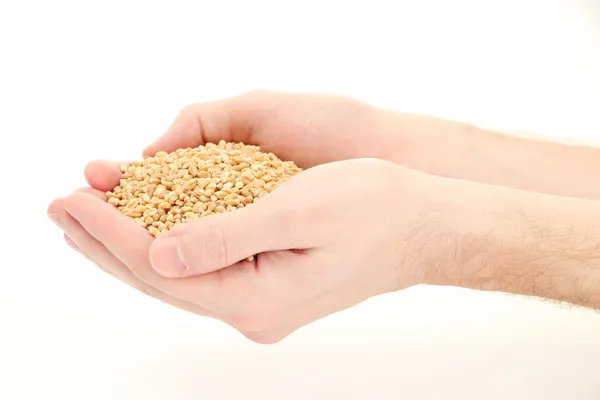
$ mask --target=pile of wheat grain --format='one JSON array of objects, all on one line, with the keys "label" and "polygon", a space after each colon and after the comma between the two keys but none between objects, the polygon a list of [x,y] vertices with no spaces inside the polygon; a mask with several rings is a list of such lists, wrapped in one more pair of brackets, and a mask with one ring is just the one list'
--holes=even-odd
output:
[{"label": "pile of wheat grain", "polygon": [[107,194],[108,202],[113,205],[123,214],[133,219],[155,236],[167,231],[176,225],[211,215],[235,210],[255,202],[302,170],[292,162],[281,160],[271,153],[265,153],[257,146],[222,141],[217,144],[211,143],[195,148],[180,149],[171,153],[159,152],[153,157],[146,158],[141,162],[133,162],[121,168],[123,174],[119,185]]}]

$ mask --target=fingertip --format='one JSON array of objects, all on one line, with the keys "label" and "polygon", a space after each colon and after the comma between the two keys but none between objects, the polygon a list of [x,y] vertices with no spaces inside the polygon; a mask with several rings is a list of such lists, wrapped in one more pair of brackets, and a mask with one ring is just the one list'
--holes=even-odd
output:
[{"label": "fingertip", "polygon": [[91,187],[103,191],[113,190],[118,184],[122,174],[120,167],[125,163],[102,160],[96,160],[87,164],[84,170],[84,175],[86,180]]},{"label": "fingertip", "polygon": [[164,151],[168,153],[175,151],[182,148],[194,148],[204,143],[198,138],[191,138],[182,133],[174,132],[171,130],[143,150],[142,155],[145,158],[154,156],[159,151]]},{"label": "fingertip", "polygon": [[204,144],[203,135],[203,128],[201,120],[210,121],[211,126],[215,126],[215,111],[207,104],[193,104],[184,108],[176,117],[167,131],[152,143],[145,148],[142,153],[144,157],[154,156],[159,151],[172,152],[182,148],[193,148],[198,146]]},{"label": "fingertip", "polygon": [[47,209],[47,214],[49,215],[53,214],[57,214],[62,211],[64,198],[57,198],[50,203]]},{"label": "fingertip", "polygon": [[142,152],[142,156],[145,158],[147,157],[151,157],[155,155],[157,151],[155,148],[155,144],[153,143],[145,148]]},{"label": "fingertip", "polygon": [[181,147],[177,145],[177,138],[174,138],[174,140],[169,139],[170,135],[168,133],[162,137],[157,140],[153,143],[145,148],[142,153],[143,158],[155,156],[158,151],[164,151],[168,153],[176,150]]},{"label": "fingertip", "polygon": [[93,174],[95,169],[97,168],[97,164],[101,162],[102,161],[96,160],[95,160],[86,164],[86,165],[84,168],[84,175],[86,178],[91,174]]},{"label": "fingertip", "polygon": [[84,167],[84,175],[87,177],[96,175],[99,170],[103,170],[107,168],[111,168],[111,169],[116,166],[113,162],[105,160],[94,160],[90,162]]}]

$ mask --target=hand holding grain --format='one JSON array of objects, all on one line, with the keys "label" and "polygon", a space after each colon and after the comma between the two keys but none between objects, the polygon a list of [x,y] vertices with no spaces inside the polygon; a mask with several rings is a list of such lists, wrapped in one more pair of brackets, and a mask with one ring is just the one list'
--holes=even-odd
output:
[{"label": "hand holding grain", "polygon": [[[404,248],[410,249],[414,240],[420,240],[425,233],[424,227],[417,232],[414,228],[426,226],[428,200],[420,190],[414,191],[413,172],[388,162],[374,159],[358,159],[321,165],[302,172],[251,206],[178,225],[155,239],[141,226],[119,212],[111,205],[87,193],[75,193],[64,200],[65,211],[90,235],[89,239],[115,257],[135,279],[173,305],[223,320],[253,340],[266,343],[279,341],[305,324],[354,305],[376,295],[416,284],[420,278],[417,266],[406,261]],[[87,246],[82,239],[73,239],[81,244]],[[255,254],[253,262],[244,260]]]},{"label": "hand holding grain", "polygon": [[[182,111],[165,134],[145,149],[144,156],[154,156],[158,151],[169,152],[183,148],[200,146],[208,142],[235,141],[260,145],[265,152],[273,152],[285,160],[292,160],[304,167],[309,167],[343,159],[373,156],[392,159],[397,156],[397,134],[390,123],[390,113],[349,98],[326,95],[273,93],[258,91],[215,102],[191,105]],[[206,308],[179,298],[166,288],[175,283],[161,277],[149,267],[148,253],[152,240],[142,227],[104,207],[107,192],[114,190],[122,177],[121,164],[103,161],[89,163],[84,172],[90,187],[81,189],[67,198],[56,199],[47,210],[53,221],[64,230],[67,243],[102,269],[143,292],[175,306],[202,315],[217,316]],[[117,231],[122,233],[118,241],[113,237],[100,238],[97,230],[113,233]],[[255,236],[260,225],[247,232],[248,237]],[[147,225],[148,230],[155,226]]]},{"label": "hand holding grain", "polygon": [[242,95],[217,101],[190,105],[182,110],[165,134],[144,150],[144,156],[154,155],[158,151],[170,152],[181,148],[194,147],[210,142],[217,143],[222,140],[229,142],[240,142],[260,146],[263,151],[275,153],[280,159],[293,161],[303,169],[324,163],[355,158],[371,157],[395,161],[400,160],[403,139],[402,132],[410,128],[399,129],[398,114],[343,96],[304,93],[288,93],[261,91],[254,91]]},{"label": "hand holding grain", "polygon": [[275,94],[258,92],[218,102],[188,107],[176,120],[167,133],[143,152],[147,156],[222,140],[258,144],[261,148],[306,169],[249,207],[198,219],[190,215],[185,224],[177,224],[174,215],[170,230],[153,239],[146,219],[135,222],[107,203],[106,192],[115,189],[121,177],[120,164],[94,161],[85,169],[86,178],[91,187],[54,201],[49,208],[50,217],[64,230],[68,244],[109,273],[145,293],[181,309],[225,321],[256,342],[269,343],[279,341],[301,326],[377,295],[422,283],[451,285],[545,297],[598,308],[600,273],[597,239],[600,234],[593,221],[600,218],[600,208],[596,202],[552,196],[433,176],[400,167],[388,161],[399,162],[400,139],[388,114],[352,100],[330,96]]}]

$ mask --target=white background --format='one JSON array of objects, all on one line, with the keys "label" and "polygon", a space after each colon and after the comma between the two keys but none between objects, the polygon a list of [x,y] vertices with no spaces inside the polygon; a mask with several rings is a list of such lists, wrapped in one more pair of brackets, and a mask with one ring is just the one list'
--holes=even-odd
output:
[{"label": "white background", "polygon": [[501,129],[517,129],[571,140],[600,141],[600,0],[529,1],[269,1],[0,1],[0,145],[3,175],[0,286],[0,399],[381,399],[600,399],[600,314],[507,295],[422,287],[378,298],[304,328],[281,343],[270,347],[251,343],[228,326],[189,315],[145,297],[106,276],[65,246],[61,234],[45,217],[49,201],[83,185],[82,167],[93,158],[138,159],[142,148],[163,132],[182,106],[258,88],[343,93],[382,106],[454,118]]}]

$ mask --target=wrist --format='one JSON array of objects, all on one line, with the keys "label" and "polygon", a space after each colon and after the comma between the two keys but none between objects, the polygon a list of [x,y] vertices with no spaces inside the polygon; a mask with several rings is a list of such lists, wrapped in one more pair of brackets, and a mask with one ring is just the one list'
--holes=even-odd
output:
[{"label": "wrist", "polygon": [[458,217],[463,214],[464,204],[460,201],[463,182],[427,174],[402,167],[396,167],[401,173],[392,203],[397,205],[390,216],[390,225],[396,230],[393,234],[397,246],[396,259],[395,290],[401,290],[407,287],[420,284],[452,285],[461,278],[457,275],[455,256],[457,248],[467,234],[469,221]]}]

